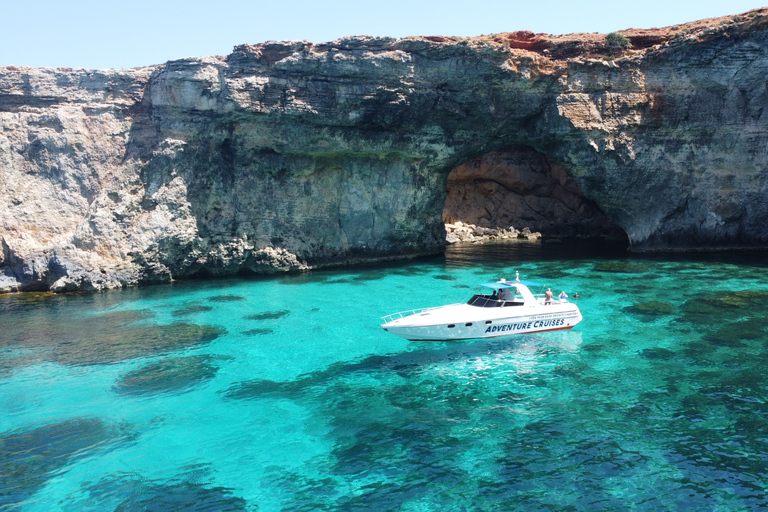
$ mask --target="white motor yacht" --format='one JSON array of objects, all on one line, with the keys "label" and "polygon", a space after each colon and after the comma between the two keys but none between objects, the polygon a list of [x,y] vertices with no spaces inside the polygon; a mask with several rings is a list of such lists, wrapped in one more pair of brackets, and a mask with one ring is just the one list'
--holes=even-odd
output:
[{"label": "white motor yacht", "polygon": [[497,337],[518,334],[572,329],[583,318],[577,306],[565,298],[553,298],[550,293],[534,295],[528,286],[542,286],[537,283],[518,280],[513,281],[501,280],[494,283],[485,283],[480,285],[490,289],[491,293],[474,295],[465,303],[399,312],[381,318],[386,322],[380,326],[386,331],[411,341],[458,340]]}]

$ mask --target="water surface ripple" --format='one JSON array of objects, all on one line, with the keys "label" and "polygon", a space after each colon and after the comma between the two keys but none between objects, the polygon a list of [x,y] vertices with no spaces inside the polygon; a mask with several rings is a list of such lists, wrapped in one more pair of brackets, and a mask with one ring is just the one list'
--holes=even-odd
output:
[{"label": "water surface ripple", "polygon": [[[0,509],[31,511],[137,510],[298,511],[321,510],[573,510],[758,510],[768,508],[768,281],[765,254],[635,257],[565,245],[488,244],[450,249],[446,256],[395,265],[264,278],[191,282],[106,293],[58,296],[34,294],[0,296]],[[578,297],[584,321],[571,331],[458,342],[409,342],[379,331],[379,317],[396,311],[456,302],[468,297],[476,284],[516,273]]]}]

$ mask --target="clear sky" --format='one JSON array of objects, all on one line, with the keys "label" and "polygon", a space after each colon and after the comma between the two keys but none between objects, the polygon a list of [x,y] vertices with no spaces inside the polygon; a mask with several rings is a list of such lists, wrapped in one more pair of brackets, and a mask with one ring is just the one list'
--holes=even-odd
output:
[{"label": "clear sky", "polygon": [[123,2],[104,0],[0,0],[0,65],[48,67],[125,68],[164,63],[169,60],[191,56],[228,55],[236,44],[301,39],[319,43],[350,35],[393,36],[425,35],[468,36],[520,30],[558,34],[581,32],[609,32],[629,28],[661,27],[705,18],[736,14],[765,5],[759,1],[739,0],[647,0],[640,2],[613,0],[386,0],[130,0]]}]

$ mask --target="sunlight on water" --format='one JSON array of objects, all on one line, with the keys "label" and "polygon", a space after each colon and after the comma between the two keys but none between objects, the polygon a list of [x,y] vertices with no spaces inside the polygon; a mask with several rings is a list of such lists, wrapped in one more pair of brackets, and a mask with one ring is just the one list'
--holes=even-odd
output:
[{"label": "sunlight on water", "polygon": [[[768,507],[768,376],[768,281],[765,255],[624,257],[620,254],[566,246],[489,244],[451,248],[445,257],[388,266],[249,279],[190,282],[97,294],[0,296],[0,509],[32,511],[137,510],[628,510],[755,510]],[[408,342],[378,330],[381,315],[466,300],[477,283],[513,276],[516,271],[557,291],[576,292],[584,319],[574,330],[459,342]]]}]

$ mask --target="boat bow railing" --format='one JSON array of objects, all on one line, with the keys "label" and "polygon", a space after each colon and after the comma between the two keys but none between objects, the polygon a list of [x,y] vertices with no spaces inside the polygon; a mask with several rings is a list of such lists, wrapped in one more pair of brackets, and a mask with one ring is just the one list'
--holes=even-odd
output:
[{"label": "boat bow railing", "polygon": [[438,307],[423,308],[410,310],[394,313],[380,317],[385,323],[389,323],[402,318],[434,310],[439,309],[446,306],[436,306]]}]

